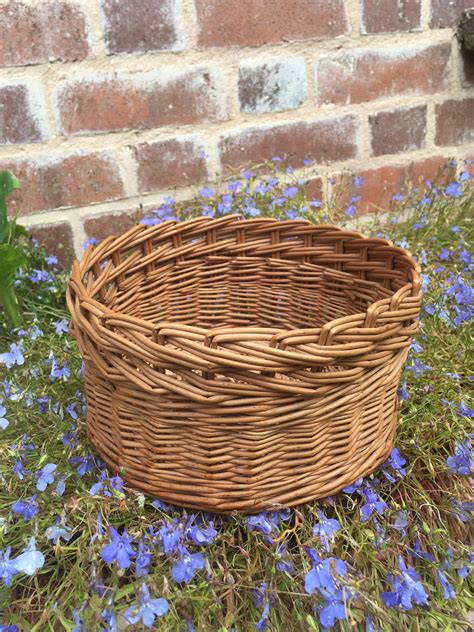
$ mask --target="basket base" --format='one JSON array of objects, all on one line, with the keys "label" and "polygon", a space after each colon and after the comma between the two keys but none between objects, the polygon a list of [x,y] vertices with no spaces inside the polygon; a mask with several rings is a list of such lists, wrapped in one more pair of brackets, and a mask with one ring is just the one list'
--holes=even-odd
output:
[{"label": "basket base", "polygon": [[113,455],[103,449],[105,444],[98,442],[98,438],[88,423],[87,433],[90,441],[102,459],[113,472],[121,476],[129,487],[144,493],[146,496],[185,508],[204,511],[217,514],[254,514],[266,510],[270,511],[280,509],[284,507],[297,507],[336,494],[356,482],[360,478],[367,476],[376,470],[380,465],[386,461],[393,447],[395,433],[397,422],[397,403],[391,420],[387,427],[386,439],[369,455],[363,458],[364,466],[353,467],[343,476],[338,475],[334,480],[328,480],[324,486],[319,485],[317,492],[304,493],[304,488],[293,499],[283,500],[279,502],[271,502],[254,498],[243,506],[243,502],[239,502],[240,507],[236,509],[229,508],[229,504],[233,504],[232,499],[223,498],[221,503],[210,505],[208,497],[202,497],[197,488],[194,496],[187,493],[181,494],[178,502],[176,490],[169,492],[164,485],[158,492],[156,487],[145,481],[130,474],[123,468],[117,468]]}]

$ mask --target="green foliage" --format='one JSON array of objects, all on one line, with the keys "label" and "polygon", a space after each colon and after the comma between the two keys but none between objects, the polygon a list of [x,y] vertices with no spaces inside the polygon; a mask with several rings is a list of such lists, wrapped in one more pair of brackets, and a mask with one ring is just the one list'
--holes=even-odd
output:
[{"label": "green foliage", "polygon": [[28,234],[24,227],[17,224],[15,220],[8,220],[6,199],[15,189],[19,188],[19,183],[15,176],[9,171],[2,171],[0,174],[0,303],[4,308],[14,326],[18,327],[21,323],[17,300],[13,285],[18,268],[26,264],[26,260],[23,254],[15,247],[15,243],[18,238]]}]

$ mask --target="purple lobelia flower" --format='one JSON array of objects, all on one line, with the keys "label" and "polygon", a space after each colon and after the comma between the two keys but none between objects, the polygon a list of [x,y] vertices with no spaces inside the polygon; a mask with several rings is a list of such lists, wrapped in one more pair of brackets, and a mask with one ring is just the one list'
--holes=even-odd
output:
[{"label": "purple lobelia flower", "polygon": [[267,600],[264,605],[263,610],[261,616],[259,620],[256,624],[256,628],[259,632],[263,632],[266,628],[266,627],[269,622],[270,603]]},{"label": "purple lobelia flower", "polygon": [[343,489],[342,491],[346,493],[351,495],[357,492],[361,492],[361,487],[363,483],[364,479],[360,478],[355,481],[355,482],[348,486],[344,488]]},{"label": "purple lobelia flower", "polygon": [[12,343],[9,348],[9,352],[0,353],[0,364],[5,364],[7,368],[11,368],[15,365],[23,365],[25,360],[22,353],[23,347],[23,341],[21,340],[19,344]]},{"label": "purple lobelia flower", "polygon": [[456,595],[454,588],[450,583],[445,574],[439,568],[436,572],[439,580],[443,589],[443,598],[447,600],[454,598]]},{"label": "purple lobelia flower", "polygon": [[142,540],[139,540],[138,545],[138,553],[135,562],[136,573],[137,577],[146,577],[148,574],[148,568],[151,561],[151,553],[150,549],[146,546]]},{"label": "purple lobelia flower", "polygon": [[0,402],[0,429],[2,430],[8,427],[9,423],[9,422],[5,417],[6,413],[6,409]]},{"label": "purple lobelia flower", "polygon": [[131,564],[131,558],[137,556],[131,545],[133,538],[124,530],[121,536],[113,527],[110,527],[110,534],[112,542],[104,547],[101,552],[101,557],[106,563],[111,564],[116,561],[119,568],[124,569],[129,568]]},{"label": "purple lobelia flower", "polygon": [[367,485],[363,490],[363,494],[366,502],[361,508],[361,512],[362,522],[367,522],[374,513],[377,512],[382,515],[387,508],[387,504],[379,498],[376,492]]},{"label": "purple lobelia flower", "polygon": [[56,469],[57,465],[51,463],[47,463],[41,470],[35,473],[38,478],[37,482],[36,487],[39,491],[45,491],[48,485],[54,482],[54,478],[53,473]]},{"label": "purple lobelia flower", "polygon": [[23,572],[30,576],[35,574],[44,564],[45,559],[43,554],[36,549],[36,542],[34,537],[31,537],[28,545],[18,557],[13,560],[15,567],[18,572]]},{"label": "purple lobelia flower", "polygon": [[329,553],[330,547],[330,543],[334,542],[334,534],[342,528],[337,520],[327,518],[321,510],[316,510],[319,518],[319,523],[314,526],[313,531],[313,535],[319,537],[325,551]]},{"label": "purple lobelia flower", "polygon": [[12,506],[12,512],[16,514],[21,515],[25,521],[29,520],[33,518],[37,515],[38,511],[36,500],[37,496],[36,494],[31,497],[23,501],[21,500],[15,502]]},{"label": "purple lobelia flower", "polygon": [[325,590],[333,593],[337,590],[334,577],[338,575],[344,575],[347,571],[346,565],[343,561],[333,557],[322,560],[314,549],[308,548],[307,552],[311,560],[312,568],[305,576],[305,589],[308,594],[312,594],[316,590]]},{"label": "purple lobelia flower", "polygon": [[54,323],[55,327],[55,333],[58,334],[67,334],[69,331],[69,321],[66,319],[62,319]]},{"label": "purple lobelia flower", "polygon": [[8,588],[11,586],[11,581],[14,575],[18,572],[16,567],[14,561],[10,559],[11,548],[8,546],[4,553],[0,550],[0,577]]},{"label": "purple lobelia flower", "polygon": [[381,596],[386,606],[391,607],[400,607],[407,612],[412,609],[413,603],[419,605],[425,605],[428,601],[428,596],[415,570],[411,567],[407,567],[403,559],[399,557],[398,565],[401,572],[401,576],[392,576],[388,574],[387,579],[392,585],[393,591],[382,592]]},{"label": "purple lobelia flower", "polygon": [[66,526],[61,526],[61,522],[59,516],[56,519],[55,525],[48,527],[45,532],[45,536],[47,540],[50,540],[56,543],[62,538],[64,541],[68,541],[72,536],[70,527]]},{"label": "purple lobelia flower", "polygon": [[205,560],[201,553],[190,553],[181,543],[177,548],[179,555],[179,559],[172,565],[171,576],[178,583],[191,581],[194,577],[196,571],[204,569],[205,564]]},{"label": "purple lobelia flower", "polygon": [[127,622],[133,625],[141,621],[145,627],[149,628],[152,627],[155,621],[156,617],[164,616],[168,611],[169,607],[167,600],[164,598],[150,598],[149,590],[146,584],[142,583],[140,590],[139,603],[131,606],[125,611],[124,616]]},{"label": "purple lobelia flower", "polygon": [[323,589],[319,593],[324,597],[325,603],[318,608],[320,623],[325,628],[330,628],[334,626],[337,620],[343,620],[347,618],[346,611],[344,604],[344,592],[348,591],[344,589],[339,589],[334,592],[327,591]]},{"label": "purple lobelia flower", "polygon": [[468,476],[474,470],[474,454],[471,447],[470,439],[469,438],[462,442],[458,442],[453,456],[447,457],[447,462],[450,472]]},{"label": "purple lobelia flower", "polygon": [[182,526],[177,520],[174,520],[170,523],[166,523],[161,526],[158,532],[159,537],[162,543],[163,551],[168,555],[176,551],[183,535]]},{"label": "purple lobelia flower", "polygon": [[[382,472],[389,482],[394,483],[397,478],[402,478],[406,474],[406,470],[404,466],[406,465],[406,459],[402,456],[397,448],[393,448],[388,459],[382,466]],[[392,472],[388,471],[389,467]]]},{"label": "purple lobelia flower", "polygon": [[209,527],[205,527],[201,526],[195,524],[186,528],[185,533],[187,540],[197,545],[206,545],[211,544],[214,540],[217,534],[217,532],[214,527],[214,524],[211,520]]}]

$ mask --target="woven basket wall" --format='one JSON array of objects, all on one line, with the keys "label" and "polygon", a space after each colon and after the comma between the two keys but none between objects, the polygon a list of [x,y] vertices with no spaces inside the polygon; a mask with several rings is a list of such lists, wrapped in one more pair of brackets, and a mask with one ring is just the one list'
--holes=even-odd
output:
[{"label": "woven basket wall", "polygon": [[75,262],[67,298],[72,317],[72,328],[85,362],[88,435],[107,465],[122,475],[128,484],[146,494],[183,506],[219,512],[253,512],[282,505],[296,505],[334,493],[375,468],[390,452],[397,421],[397,389],[420,307],[420,268],[407,252],[382,239],[370,238],[329,225],[313,225],[305,221],[247,220],[230,215],[219,219],[200,218],[181,223],[168,221],[154,227],[136,226],[118,238],[110,237],[95,248],[89,247],[80,262]]}]

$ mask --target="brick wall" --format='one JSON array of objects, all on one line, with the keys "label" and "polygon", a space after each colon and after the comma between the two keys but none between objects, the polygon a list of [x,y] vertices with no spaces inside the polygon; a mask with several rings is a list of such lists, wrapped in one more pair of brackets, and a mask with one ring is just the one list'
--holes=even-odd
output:
[{"label": "brick wall", "polygon": [[16,192],[11,207],[51,249],[59,244],[79,250],[85,238],[122,230],[131,223],[126,214],[141,205],[150,209],[171,192],[180,200],[189,197],[197,184],[226,173],[244,163],[289,153],[296,168],[307,158],[315,160],[317,172],[324,175],[351,169],[365,175],[364,206],[377,202],[383,188],[398,187],[403,174],[430,176],[444,159],[474,154],[474,57],[460,51],[453,30],[463,9],[474,7],[472,0],[0,0],[0,168],[11,168],[20,178],[23,190]]}]

